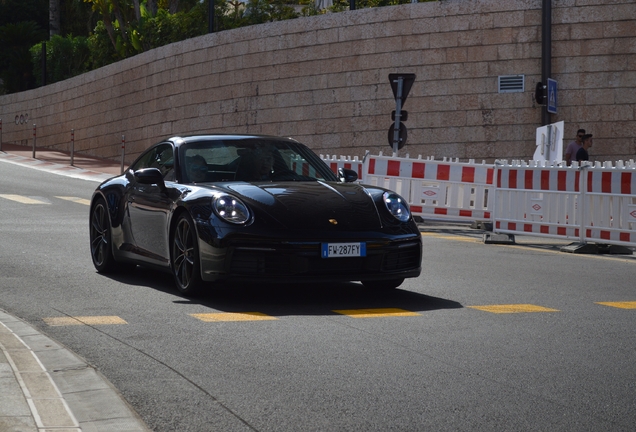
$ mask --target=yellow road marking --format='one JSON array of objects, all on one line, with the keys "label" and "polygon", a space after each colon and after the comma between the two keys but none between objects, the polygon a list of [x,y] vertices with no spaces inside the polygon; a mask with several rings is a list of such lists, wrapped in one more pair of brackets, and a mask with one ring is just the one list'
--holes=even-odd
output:
[{"label": "yellow road marking", "polygon": [[598,304],[617,308],[626,309],[636,309],[636,301],[625,301],[623,302],[595,302]]},{"label": "yellow road marking", "polygon": [[509,313],[518,313],[541,312],[558,312],[559,310],[534,305],[530,304],[508,304],[506,305],[496,305],[474,306],[467,306],[467,307],[484,311],[494,313],[500,314]]},{"label": "yellow road marking", "polygon": [[18,202],[24,204],[49,204],[48,202],[36,199],[18,195],[12,194],[0,194],[0,197],[3,198]]},{"label": "yellow road marking", "polygon": [[237,321],[250,321],[273,320],[277,320],[277,318],[258,312],[240,312],[238,313],[205,313],[189,314],[193,317],[199,320],[206,322],[214,322]]},{"label": "yellow road marking", "polygon": [[42,318],[49,326],[60,326],[83,325],[110,325],[127,324],[126,321],[117,316],[78,316],[74,317],[54,317]]},{"label": "yellow road marking", "polygon": [[421,314],[397,308],[378,308],[376,309],[364,309],[342,310],[334,310],[333,312],[351,317],[352,318],[366,318],[389,317],[421,316],[419,315]]},{"label": "yellow road marking", "polygon": [[77,203],[86,205],[90,205],[90,200],[88,200],[83,198],[64,196],[56,196],[56,198],[57,198],[70,201]]},{"label": "yellow road marking", "polygon": [[459,241],[478,243],[483,243],[484,240],[466,236],[454,235],[442,235],[435,233],[431,233],[421,232],[422,236],[432,237],[440,239]]}]

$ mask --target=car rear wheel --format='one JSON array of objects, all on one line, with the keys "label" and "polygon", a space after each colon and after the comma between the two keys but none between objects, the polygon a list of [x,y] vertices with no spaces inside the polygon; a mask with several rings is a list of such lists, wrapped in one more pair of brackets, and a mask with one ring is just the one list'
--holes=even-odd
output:
[{"label": "car rear wheel", "polygon": [[100,198],[95,203],[91,211],[90,222],[90,244],[92,261],[97,271],[101,273],[112,271],[115,266],[114,258],[112,253],[110,220],[106,204],[104,200]]},{"label": "car rear wheel", "polygon": [[375,290],[387,290],[394,289],[400,286],[404,282],[404,278],[398,279],[385,280],[363,281],[360,282],[367,288]]},{"label": "car rear wheel", "polygon": [[171,255],[171,263],[173,275],[178,289],[183,295],[191,295],[200,290],[202,284],[197,236],[193,220],[186,212],[179,216],[172,234]]}]

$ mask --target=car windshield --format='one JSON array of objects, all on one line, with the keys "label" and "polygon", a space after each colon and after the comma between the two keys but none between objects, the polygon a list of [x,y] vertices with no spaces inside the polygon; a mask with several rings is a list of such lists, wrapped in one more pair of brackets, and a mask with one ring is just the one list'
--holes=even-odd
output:
[{"label": "car windshield", "polygon": [[204,140],[182,144],[179,151],[181,174],[184,183],[236,181],[254,182],[285,181],[314,181],[318,180],[337,181],[337,177],[323,161],[307,147],[289,139],[253,138],[221,138]]}]

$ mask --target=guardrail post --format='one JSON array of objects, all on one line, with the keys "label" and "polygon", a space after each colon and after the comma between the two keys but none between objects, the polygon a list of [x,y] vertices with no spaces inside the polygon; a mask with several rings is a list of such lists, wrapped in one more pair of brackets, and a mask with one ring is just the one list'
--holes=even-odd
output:
[{"label": "guardrail post", "polygon": [[121,174],[125,173],[124,172],[124,168],[125,148],[125,135],[122,135],[121,144],[121,165],[120,170],[121,168]]},{"label": "guardrail post", "polygon": [[32,158],[35,159],[36,155],[36,124],[33,124],[33,143],[32,154]]},{"label": "guardrail post", "polygon": [[71,129],[71,139],[70,158],[70,165],[73,166],[74,166],[74,129]]},{"label": "guardrail post", "polygon": [[587,217],[586,210],[587,206],[586,199],[588,182],[587,175],[587,171],[588,165],[584,163],[580,168],[580,174],[579,185],[580,191],[578,207],[579,213],[579,220],[580,224],[579,231],[579,239],[581,244],[586,244],[586,235]]},{"label": "guardrail post", "polygon": [[585,254],[595,254],[599,253],[599,246],[596,244],[588,244],[586,239],[587,235],[587,225],[588,221],[587,208],[588,169],[590,166],[586,162],[582,162],[582,165],[578,168],[580,173],[579,177],[579,192],[577,206],[577,210],[579,233],[579,242],[570,244],[561,248],[562,252]]}]

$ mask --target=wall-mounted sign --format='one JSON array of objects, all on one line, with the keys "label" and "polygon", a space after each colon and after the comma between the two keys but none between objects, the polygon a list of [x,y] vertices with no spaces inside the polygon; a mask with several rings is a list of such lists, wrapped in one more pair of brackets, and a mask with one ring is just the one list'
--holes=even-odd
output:
[{"label": "wall-mounted sign", "polygon": [[16,115],[15,119],[15,123],[16,125],[23,124],[27,123],[29,118],[28,114],[24,114],[22,115]]}]

